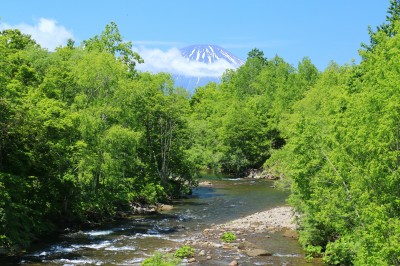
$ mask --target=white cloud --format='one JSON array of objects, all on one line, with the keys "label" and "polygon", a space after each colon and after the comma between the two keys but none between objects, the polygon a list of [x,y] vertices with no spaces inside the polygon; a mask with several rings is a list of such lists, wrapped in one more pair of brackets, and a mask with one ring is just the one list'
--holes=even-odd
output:
[{"label": "white cloud", "polygon": [[48,49],[52,51],[57,47],[61,45],[65,45],[69,38],[73,39],[73,34],[69,31],[62,25],[58,25],[57,21],[52,19],[40,18],[36,25],[30,25],[25,23],[21,23],[16,25],[12,25],[5,23],[0,23],[0,30],[9,29],[19,29],[23,33],[28,34],[39,44],[43,47]]},{"label": "white cloud", "polygon": [[164,72],[192,77],[220,77],[227,68],[236,68],[228,62],[224,60],[220,60],[212,64],[208,64],[200,62],[194,61],[190,61],[182,56],[178,48],[173,48],[167,51],[163,51],[158,49],[152,49],[140,48],[136,50],[141,56],[144,60],[144,63],[139,65],[138,70],[153,72],[153,73]]}]

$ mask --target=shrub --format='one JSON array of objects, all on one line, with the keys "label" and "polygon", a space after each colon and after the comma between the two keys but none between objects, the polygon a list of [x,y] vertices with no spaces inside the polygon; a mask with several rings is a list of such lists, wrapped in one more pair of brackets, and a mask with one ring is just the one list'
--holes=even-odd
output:
[{"label": "shrub", "polygon": [[180,259],[175,257],[171,254],[164,254],[159,252],[155,252],[153,256],[144,260],[141,264],[141,266],[174,266],[178,265],[181,261]]},{"label": "shrub", "polygon": [[194,249],[192,247],[185,245],[180,248],[174,253],[174,256],[178,258],[188,258],[193,256],[194,254]]},{"label": "shrub", "polygon": [[307,260],[311,260],[312,258],[321,257],[322,255],[322,247],[320,246],[316,246],[308,245],[306,248],[306,258]]},{"label": "shrub", "polygon": [[221,241],[228,243],[235,241],[237,237],[236,236],[233,232],[225,232],[221,237]]},{"label": "shrub", "polygon": [[354,251],[354,247],[352,242],[345,238],[341,238],[334,242],[329,242],[327,246],[326,245],[326,250],[324,255],[323,262],[329,265],[352,265],[355,252]]}]

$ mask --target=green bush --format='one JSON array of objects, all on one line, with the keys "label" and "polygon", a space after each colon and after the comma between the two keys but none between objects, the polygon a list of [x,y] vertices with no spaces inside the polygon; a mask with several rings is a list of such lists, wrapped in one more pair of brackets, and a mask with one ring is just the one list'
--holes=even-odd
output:
[{"label": "green bush", "polygon": [[163,187],[159,184],[158,183],[148,182],[142,189],[139,194],[139,201],[150,204],[154,204],[158,202],[162,201],[166,198],[166,194]]},{"label": "green bush", "polygon": [[350,241],[341,238],[334,242],[331,242],[327,244],[326,249],[323,260],[323,262],[329,265],[352,265],[355,252],[354,251],[354,244]]},{"label": "green bush", "polygon": [[144,260],[141,264],[141,266],[174,266],[178,265],[181,261],[180,259],[175,257],[171,254],[164,254],[159,252],[155,252],[153,256]]},{"label": "green bush", "polygon": [[174,253],[174,256],[178,258],[186,258],[193,257],[194,253],[194,249],[192,247],[185,245],[180,248]]},{"label": "green bush", "polygon": [[306,248],[306,258],[307,260],[311,260],[312,258],[321,257],[322,255],[322,247],[320,246],[316,246],[308,245]]},{"label": "green bush", "polygon": [[235,241],[237,237],[236,236],[233,232],[226,232],[221,236],[220,240],[221,238],[221,241],[228,243]]}]

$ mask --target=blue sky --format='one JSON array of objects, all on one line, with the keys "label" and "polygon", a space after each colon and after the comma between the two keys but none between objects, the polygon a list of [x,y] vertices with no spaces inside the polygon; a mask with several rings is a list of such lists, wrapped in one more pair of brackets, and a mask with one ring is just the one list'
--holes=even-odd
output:
[{"label": "blue sky", "polygon": [[277,54],[295,66],[303,57],[308,56],[321,71],[333,60],[340,64],[349,63],[354,59],[359,62],[358,50],[362,42],[368,42],[369,38],[367,29],[369,25],[374,28],[384,22],[389,0],[305,0],[287,1],[257,0],[225,0],[180,1],[176,0],[160,1],[151,0],[131,1],[114,0],[110,1],[70,1],[13,0],[11,1],[2,1],[0,11],[0,28],[18,27],[35,36],[43,46],[52,49],[56,46],[62,44],[71,37],[78,43],[95,35],[100,34],[106,24],[112,21],[116,22],[124,38],[133,42],[137,49],[145,53],[154,50],[165,52],[193,44],[215,44],[226,48],[242,59],[246,59],[248,52],[255,47],[263,51],[266,57],[271,58]]}]

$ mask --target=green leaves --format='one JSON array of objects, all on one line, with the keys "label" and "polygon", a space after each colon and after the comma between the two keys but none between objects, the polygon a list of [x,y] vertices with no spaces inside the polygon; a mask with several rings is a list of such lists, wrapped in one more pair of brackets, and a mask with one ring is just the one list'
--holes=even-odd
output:
[{"label": "green leaves", "polygon": [[[398,193],[399,183],[398,150],[399,128],[399,57],[397,52],[400,43],[397,35],[389,36],[378,32],[374,37],[375,42],[372,50],[362,51],[363,60],[360,66],[339,66],[332,63],[306,93],[304,98],[295,103],[292,110],[279,125],[287,137],[287,144],[267,161],[267,165],[279,165],[284,176],[292,179],[292,193],[290,200],[300,214],[300,240],[304,246],[322,247],[325,262],[334,265],[397,265],[400,252],[398,239],[399,223]],[[302,78],[302,82],[308,81]]]},{"label": "green leaves", "polygon": [[123,42],[117,24],[114,22],[109,23],[111,24],[106,25],[105,29],[99,37],[97,35],[90,39],[82,42],[83,47],[88,50],[91,51],[105,52],[118,57],[118,59],[126,65],[131,75],[135,75],[136,73],[135,67],[137,63],[143,63],[143,60],[138,53],[132,51],[132,46],[131,42]]},{"label": "green leaves", "polygon": [[32,238],[45,232],[51,233],[53,226],[66,226],[88,222],[99,222],[111,218],[119,210],[128,210],[133,202],[154,203],[187,193],[194,181],[196,169],[187,155],[190,134],[187,124],[189,105],[188,93],[180,89],[174,89],[171,77],[167,74],[135,73],[134,65],[142,61],[140,57],[131,51],[131,44],[123,41],[115,23],[110,23],[102,34],[84,42],[83,47],[74,48],[72,42],[51,54],[37,46],[30,38],[17,31],[1,31],[0,36],[0,213],[0,246],[28,245]]},{"label": "green leaves", "polygon": [[254,49],[249,53],[249,57],[246,63],[235,71],[229,71],[224,74],[222,84],[218,85],[211,83],[202,88],[198,88],[191,99],[192,115],[190,123],[193,131],[193,144],[190,154],[196,161],[198,165],[241,176],[247,170],[251,168],[261,168],[274,150],[282,147],[286,143],[281,133],[287,129],[279,126],[279,121],[286,118],[287,114],[291,113],[293,104],[304,96],[304,92],[317,80],[319,74],[308,58],[304,59],[299,68],[299,72],[281,58],[277,56],[270,60],[266,59],[261,51]]},{"label": "green leaves", "polygon": [[227,231],[229,232],[224,232],[221,237],[220,236],[221,241],[228,243],[230,243],[236,240],[237,238],[237,236],[232,232],[231,232]]}]

